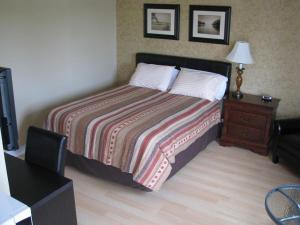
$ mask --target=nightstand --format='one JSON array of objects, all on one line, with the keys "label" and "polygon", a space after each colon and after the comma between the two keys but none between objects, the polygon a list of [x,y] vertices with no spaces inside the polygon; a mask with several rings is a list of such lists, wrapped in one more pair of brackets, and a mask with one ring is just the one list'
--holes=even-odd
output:
[{"label": "nightstand", "polygon": [[224,146],[229,146],[233,145],[248,149],[254,152],[264,155],[268,155],[268,148],[273,129],[271,129],[273,126],[273,122],[275,118],[277,108],[280,100],[273,98],[272,101],[267,103],[261,100],[261,96],[246,94],[245,93],[243,98],[239,100],[235,98],[230,94],[229,98],[225,100],[224,105],[224,122],[222,131],[222,135],[220,140],[220,144]]}]

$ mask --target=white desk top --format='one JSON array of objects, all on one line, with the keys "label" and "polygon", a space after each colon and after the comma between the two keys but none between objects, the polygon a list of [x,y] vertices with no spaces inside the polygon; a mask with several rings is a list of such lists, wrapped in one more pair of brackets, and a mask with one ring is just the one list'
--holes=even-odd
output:
[{"label": "white desk top", "polygon": [[15,199],[2,192],[0,192],[0,224],[3,225],[11,225],[21,221],[29,217],[31,217],[31,211],[29,207]]}]

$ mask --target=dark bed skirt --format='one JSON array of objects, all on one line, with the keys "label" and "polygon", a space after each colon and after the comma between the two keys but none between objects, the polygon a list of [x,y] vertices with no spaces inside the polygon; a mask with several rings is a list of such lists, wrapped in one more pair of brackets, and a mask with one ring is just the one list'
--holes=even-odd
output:
[{"label": "dark bed skirt", "polygon": [[[67,151],[67,156],[66,163],[71,166],[85,173],[121,184],[128,186],[134,187],[146,191],[152,191],[144,186],[140,184],[133,181],[133,176],[129,173],[121,172],[121,170],[117,168],[112,166],[108,166],[102,163],[95,160],[85,158],[85,157],[71,153],[70,151]],[[220,125],[215,125],[186,149],[186,150],[178,154],[175,158],[175,162],[176,163],[172,164],[172,169],[168,179],[176,173],[197,155],[201,151],[205,149],[210,142],[217,139],[219,135],[220,131]]]}]

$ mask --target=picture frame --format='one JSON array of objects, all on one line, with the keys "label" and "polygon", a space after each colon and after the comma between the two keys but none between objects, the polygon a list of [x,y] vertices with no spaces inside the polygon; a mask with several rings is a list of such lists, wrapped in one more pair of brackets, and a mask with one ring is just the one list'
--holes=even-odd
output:
[{"label": "picture frame", "polygon": [[144,37],[149,38],[157,38],[168,39],[179,40],[180,8],[180,4],[144,4]]},{"label": "picture frame", "polygon": [[198,42],[202,42],[218,44],[224,44],[229,45],[230,32],[231,6],[219,6],[197,5],[190,5],[189,20],[189,41]]}]

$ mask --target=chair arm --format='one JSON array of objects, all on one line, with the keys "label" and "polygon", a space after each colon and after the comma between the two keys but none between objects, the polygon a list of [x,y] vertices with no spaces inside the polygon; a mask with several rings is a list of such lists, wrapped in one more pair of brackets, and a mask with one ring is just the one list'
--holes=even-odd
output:
[{"label": "chair arm", "polygon": [[295,134],[300,134],[300,118],[295,118],[293,119],[288,119],[276,120],[275,123],[275,134],[278,135]]}]

